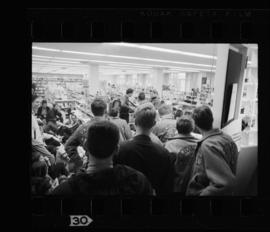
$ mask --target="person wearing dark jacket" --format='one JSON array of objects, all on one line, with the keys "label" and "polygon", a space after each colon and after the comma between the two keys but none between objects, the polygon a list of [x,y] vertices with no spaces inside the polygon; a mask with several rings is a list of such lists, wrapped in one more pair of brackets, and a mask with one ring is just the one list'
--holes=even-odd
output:
[{"label": "person wearing dark jacket", "polygon": [[113,156],[118,152],[119,134],[119,130],[116,125],[106,120],[102,121],[94,122],[88,129],[86,145],[89,156],[89,163],[86,171],[75,174],[66,181],[61,184],[53,190],[52,195],[67,195],[90,196],[99,196],[122,195],[153,195],[153,190],[147,178],[142,173],[124,165],[113,165]]},{"label": "person wearing dark jacket", "polygon": [[209,196],[234,195],[235,179],[238,155],[237,146],[231,137],[223,132],[219,129],[215,129],[212,125],[213,121],[213,116],[211,110],[208,106],[204,105],[195,109],[192,116],[198,128],[204,137],[199,141],[195,152],[196,158],[191,177],[191,179],[188,185],[186,195],[205,196]]},{"label": "person wearing dark jacket", "polygon": [[126,94],[122,99],[121,105],[120,108],[120,118],[126,120],[128,124],[129,122],[129,113],[133,113],[134,111],[133,107],[132,109],[132,104],[129,100],[129,99],[133,94],[134,90],[130,88],[126,90]]},{"label": "person wearing dark jacket", "polygon": [[142,172],[149,180],[158,195],[163,194],[168,194],[173,192],[174,179],[175,175],[174,167],[170,159],[168,151],[163,147],[151,141],[150,135],[152,127],[155,125],[156,111],[151,107],[146,104],[140,107],[140,110],[136,110],[135,116],[136,136],[130,141],[125,142],[120,145],[120,149],[118,154],[115,158],[115,163],[119,164],[123,164],[131,167],[137,170]]},{"label": "person wearing dark jacket", "polygon": [[172,138],[171,138],[165,143],[165,147],[170,153],[173,158],[177,175],[175,182],[175,191],[180,193],[185,194],[188,182],[190,179],[192,169],[195,159],[195,150],[197,145],[198,139],[191,135],[191,133],[194,128],[194,121],[191,117],[187,116],[181,116],[177,121],[176,127],[179,134]]},{"label": "person wearing dark jacket", "polygon": [[51,109],[47,106],[47,102],[46,100],[42,100],[41,105],[38,109],[37,112],[37,118],[39,118],[44,121],[46,120],[47,115],[50,110]]},{"label": "person wearing dark jacket", "polygon": [[63,123],[63,117],[60,111],[58,104],[54,104],[52,109],[51,109],[47,112],[46,119],[47,124],[46,125],[44,129],[44,133],[45,132],[49,133],[51,130],[54,134],[58,133],[59,128],[57,124],[57,121],[61,121],[59,122]]},{"label": "person wearing dark jacket", "polygon": [[[68,139],[65,144],[65,149],[67,153],[70,160],[73,164],[75,172],[80,169],[83,165],[83,161],[81,157],[79,155],[77,149],[78,145],[79,146],[83,147],[85,151],[86,150],[85,146],[85,142],[87,138],[88,129],[94,122],[98,121],[105,120],[105,114],[107,107],[107,106],[104,100],[100,98],[96,98],[91,104],[91,110],[94,116],[95,117],[91,119],[87,122],[79,126],[75,131]],[[87,157],[89,156],[86,153]]]}]

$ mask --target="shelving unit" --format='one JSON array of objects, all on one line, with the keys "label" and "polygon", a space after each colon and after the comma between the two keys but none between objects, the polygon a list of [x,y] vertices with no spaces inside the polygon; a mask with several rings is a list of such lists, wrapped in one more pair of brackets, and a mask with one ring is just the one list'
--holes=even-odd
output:
[{"label": "shelving unit", "polygon": [[258,78],[257,55],[257,50],[252,49],[248,47],[248,55],[249,61],[244,73],[244,79],[241,96],[240,113],[239,117],[242,119],[246,117],[250,118],[249,128],[242,132],[242,147],[246,146],[257,145],[258,135],[258,99],[257,95],[258,91]]}]

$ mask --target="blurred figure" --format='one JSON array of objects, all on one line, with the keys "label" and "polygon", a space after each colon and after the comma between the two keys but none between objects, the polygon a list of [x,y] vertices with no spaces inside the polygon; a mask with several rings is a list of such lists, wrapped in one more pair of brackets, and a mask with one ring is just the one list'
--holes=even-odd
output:
[{"label": "blurred figure", "polygon": [[130,101],[131,96],[132,97],[134,90],[130,88],[126,90],[126,94],[123,98],[121,103],[120,112],[120,118],[121,118],[127,121],[128,124],[129,122],[129,113],[133,113],[134,111],[134,107]]},{"label": "blurred figure", "polygon": [[160,117],[160,119],[154,127],[153,130],[153,134],[155,134],[164,144],[168,139],[169,138],[173,137],[177,134],[176,125],[176,121],[174,118],[171,106],[164,104],[158,110]]},{"label": "blurred figure", "polygon": [[183,111],[181,109],[177,109],[175,112],[174,118],[177,120],[183,116]]},{"label": "blurred figure", "polygon": [[194,126],[194,121],[191,117],[183,116],[177,120],[177,124],[176,126],[178,133],[175,137],[171,138],[166,142],[165,147],[171,154],[173,158],[177,176],[175,180],[175,192],[179,192],[185,194],[188,182],[189,181],[195,159],[195,151],[197,144],[198,140],[190,134],[192,133]]},{"label": "blurred figure", "polygon": [[74,172],[78,171],[82,166],[83,165],[83,161],[79,155],[77,149],[78,146],[81,146],[86,150],[84,145],[87,138],[87,135],[88,129],[94,122],[98,121],[105,120],[105,114],[107,107],[106,103],[105,102],[102,98],[96,98],[91,104],[91,110],[94,116],[91,120],[79,126],[76,130],[69,138],[66,142],[65,145],[65,149],[70,159],[70,162],[74,163],[73,164]]},{"label": "blurred figure", "polygon": [[41,143],[44,143],[42,133],[39,126],[39,123],[42,123],[40,119],[38,119],[35,115],[39,106],[40,102],[40,98],[38,96],[34,95],[32,95],[32,139],[33,139]]},{"label": "blurred figure", "polygon": [[44,132],[49,133],[50,133],[51,130],[53,134],[57,134],[60,126],[58,126],[57,122],[63,123],[63,119],[62,115],[60,111],[60,108],[58,104],[53,104],[53,108],[49,110],[46,117],[46,121],[47,123],[45,127],[44,128]]},{"label": "blurred figure", "polygon": [[132,134],[130,128],[125,120],[119,118],[119,109],[117,108],[112,108],[109,114],[110,118],[110,121],[115,124],[118,128],[120,132],[120,142],[122,142],[128,140],[132,138]]},{"label": "blurred figure", "polygon": [[124,142],[120,146],[119,152],[117,156],[115,156],[115,163],[127,165],[135,169],[144,173],[151,183],[157,194],[165,194],[173,192],[173,181],[175,176],[174,167],[171,161],[167,150],[161,146],[156,144],[151,141],[150,135],[152,127],[155,125],[156,112],[151,105],[144,104],[140,109],[136,111],[135,115],[136,135],[132,140]]},{"label": "blurred figure", "polygon": [[229,135],[226,134],[219,129],[213,128],[213,116],[211,110],[208,106],[204,105],[195,109],[192,116],[196,125],[201,132],[203,136],[202,140],[199,141],[195,152],[196,158],[191,179],[187,189],[187,195],[213,196],[216,195],[233,195],[238,154],[237,146]]},{"label": "blurred figure", "polygon": [[54,195],[68,195],[91,196],[128,195],[152,195],[153,191],[151,185],[147,179],[142,173],[124,165],[115,165],[113,162],[113,157],[118,151],[119,135],[119,131],[116,125],[106,120],[93,122],[88,129],[86,145],[89,162],[86,172],[77,173],[61,184],[51,193]]},{"label": "blurred figure", "polygon": [[144,92],[140,92],[138,96],[138,104],[141,105],[147,102],[145,97],[145,93]]},{"label": "blurred figure", "polygon": [[32,164],[31,171],[31,185],[32,189],[31,191],[33,195],[44,195],[49,194],[52,189],[52,186],[51,179],[48,175],[48,168],[46,162],[43,160],[38,160]]},{"label": "blurred figure", "polygon": [[46,122],[46,118],[48,113],[50,110],[51,109],[47,106],[47,102],[46,100],[42,100],[41,105],[38,109],[37,113],[37,117],[41,119],[42,121]]}]

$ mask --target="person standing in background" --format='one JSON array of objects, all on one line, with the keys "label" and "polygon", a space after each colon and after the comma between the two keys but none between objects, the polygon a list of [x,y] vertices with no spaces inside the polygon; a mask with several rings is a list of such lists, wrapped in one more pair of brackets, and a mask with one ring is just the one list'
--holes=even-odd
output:
[{"label": "person standing in background", "polygon": [[115,124],[118,128],[120,133],[120,140],[118,141],[122,142],[128,140],[132,138],[132,133],[129,126],[128,126],[127,122],[123,119],[119,118],[119,108],[112,108],[109,113],[110,119],[109,117],[109,121],[110,121]]},{"label": "person standing in background", "polygon": [[50,110],[51,109],[47,106],[47,102],[46,100],[42,100],[41,105],[38,109],[37,113],[37,117],[41,119],[46,125],[46,119],[47,115]]},{"label": "person standing in background", "polygon": [[138,104],[141,105],[147,102],[145,97],[145,93],[144,92],[140,92],[138,96]]},{"label": "person standing in background", "polygon": [[126,94],[122,99],[120,110],[120,118],[121,118],[127,121],[128,124],[129,122],[129,113],[133,113],[134,111],[134,110],[131,106],[131,104],[129,98],[132,97],[134,91],[132,91],[134,90],[130,88],[126,90]]}]

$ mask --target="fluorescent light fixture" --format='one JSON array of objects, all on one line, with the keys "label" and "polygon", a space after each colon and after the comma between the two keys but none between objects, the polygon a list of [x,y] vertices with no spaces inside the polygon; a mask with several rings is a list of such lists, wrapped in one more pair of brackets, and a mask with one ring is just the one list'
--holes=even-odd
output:
[{"label": "fluorescent light fixture", "polygon": [[[212,67],[212,65],[200,64],[196,63],[184,62],[173,61],[171,60],[153,59],[140,57],[122,56],[116,55],[112,55],[97,53],[84,52],[65,50],[53,49],[54,51],[59,52],[75,54],[87,55],[94,56],[106,57],[115,58],[127,59],[136,60],[140,60],[156,62],[164,63],[183,64],[197,66],[208,67]],[[47,50],[47,48],[35,47],[32,49]]]},{"label": "fluorescent light fixture", "polygon": [[49,48],[39,47],[33,46],[32,49],[39,50],[50,51],[61,52],[61,50],[59,49],[53,49]]},{"label": "fluorescent light fixture", "polygon": [[52,64],[52,63],[50,64],[38,61],[34,61],[34,62],[31,63],[34,64],[38,65],[42,66],[40,65],[45,66],[49,66],[47,67],[53,66],[57,66],[62,67],[60,66],[75,67],[80,67],[84,68],[86,67],[85,65],[69,64],[63,64],[59,63],[59,64],[56,63]]},{"label": "fluorescent light fixture", "polygon": [[49,63],[67,63],[80,64],[80,63],[78,60],[77,62],[73,61],[65,61],[61,60],[63,61],[59,60],[51,60],[53,59],[49,60],[51,59],[38,58],[34,58],[33,61],[43,61]]},{"label": "fluorescent light fixture", "polygon": [[162,52],[177,54],[179,54],[184,55],[197,57],[211,59],[217,59],[217,57],[215,56],[207,55],[199,53],[186,52],[178,50],[172,49],[168,49],[157,47],[145,45],[142,45],[130,43],[120,42],[122,43],[104,43],[106,44],[118,46],[129,47],[137,48],[147,50]]},{"label": "fluorescent light fixture", "polygon": [[[75,58],[71,58],[57,57],[43,56],[37,55],[33,55],[33,57],[49,58],[53,59],[66,60],[72,60],[81,61],[92,62],[108,64],[116,64],[126,66],[124,65],[140,66],[144,66],[154,68],[152,67],[170,68],[177,68],[183,70],[190,71],[194,70],[195,71],[215,71],[216,66],[210,66],[214,69],[213,70],[209,69],[199,68],[181,67],[177,66],[173,66],[169,65],[169,66],[160,65],[152,64],[154,65],[146,64],[135,63],[123,62],[107,61],[97,60],[81,59]],[[86,63],[85,65],[87,65]]]}]

